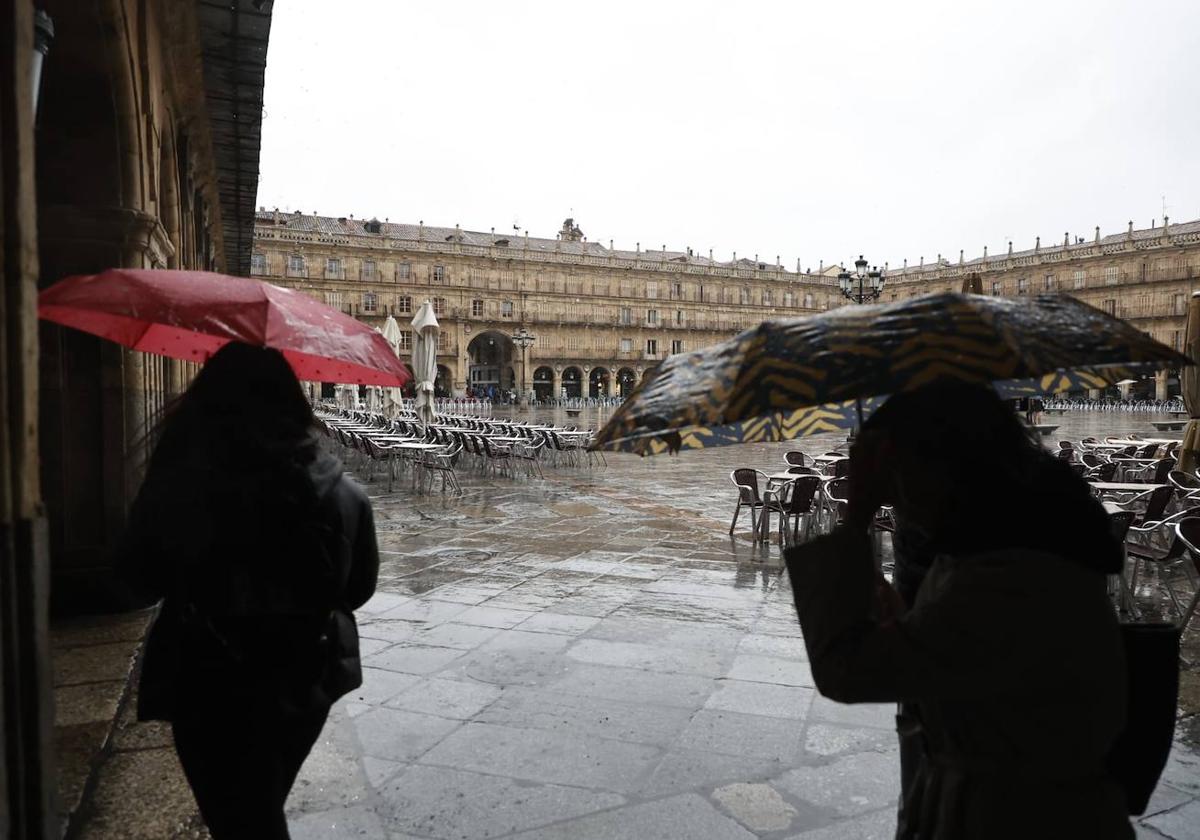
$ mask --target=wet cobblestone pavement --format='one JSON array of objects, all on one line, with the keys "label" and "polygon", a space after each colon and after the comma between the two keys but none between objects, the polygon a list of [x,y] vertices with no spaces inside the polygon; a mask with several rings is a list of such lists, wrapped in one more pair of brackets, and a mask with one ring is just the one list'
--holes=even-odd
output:
[{"label": "wet cobblestone pavement", "polygon": [[[885,838],[893,833],[898,765],[890,706],[839,706],[814,691],[777,546],[752,546],[746,521],[732,540],[727,533],[734,497],[727,473],[738,465],[778,470],[789,447],[820,453],[845,442],[833,434],[788,444],[751,445],[654,459],[608,455],[608,467],[546,469],[546,479],[485,479],[462,471],[463,495],[417,497],[371,485],[383,560],[378,595],[359,613],[366,682],[338,705],[295,786],[289,806],[295,838],[720,838]],[[1182,743],[1175,752],[1139,837],[1200,838],[1200,760]],[[1067,436],[1150,428],[1142,417],[1059,417]]]}]

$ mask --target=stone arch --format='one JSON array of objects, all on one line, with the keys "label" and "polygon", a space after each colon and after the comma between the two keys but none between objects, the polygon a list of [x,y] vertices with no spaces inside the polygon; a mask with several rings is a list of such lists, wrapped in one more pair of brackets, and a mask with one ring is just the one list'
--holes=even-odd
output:
[{"label": "stone arch", "polygon": [[572,365],[564,368],[562,372],[562,393],[568,398],[580,398],[582,394],[583,375],[580,368]]},{"label": "stone arch", "polygon": [[618,370],[616,377],[616,394],[622,398],[628,397],[638,382],[638,378],[634,370],[628,367],[624,367]]},{"label": "stone arch", "polygon": [[479,333],[472,338],[467,347],[468,362],[467,383],[475,393],[499,393],[514,387],[512,368],[516,356],[515,349],[510,336],[495,330],[488,330]]},{"label": "stone arch", "polygon": [[545,365],[537,367],[533,374],[532,387],[537,399],[543,401],[554,397],[553,388],[554,373],[551,367]]},{"label": "stone arch", "polygon": [[594,398],[603,398],[611,395],[611,375],[607,368],[598,366],[592,369],[589,376],[588,396]]},{"label": "stone arch", "polygon": [[450,397],[452,394],[453,376],[451,371],[446,365],[437,364],[437,372],[434,384],[435,394],[436,397]]}]

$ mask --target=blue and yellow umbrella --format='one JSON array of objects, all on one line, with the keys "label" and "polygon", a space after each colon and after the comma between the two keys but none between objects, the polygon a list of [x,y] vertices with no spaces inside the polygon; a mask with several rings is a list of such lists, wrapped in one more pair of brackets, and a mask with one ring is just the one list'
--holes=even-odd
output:
[{"label": "blue and yellow umbrella", "polygon": [[594,448],[650,454],[739,443],[783,440],[855,426],[888,395],[947,381],[994,385],[1002,396],[1015,397],[1100,387],[1156,370],[1190,364],[1186,358],[1121,320],[1067,296],[1048,295],[1016,300],[976,295],[938,294],[878,305],[847,307],[796,319],[766,322],[728,341],[690,353],[673,355],[646,377],[598,434]]}]

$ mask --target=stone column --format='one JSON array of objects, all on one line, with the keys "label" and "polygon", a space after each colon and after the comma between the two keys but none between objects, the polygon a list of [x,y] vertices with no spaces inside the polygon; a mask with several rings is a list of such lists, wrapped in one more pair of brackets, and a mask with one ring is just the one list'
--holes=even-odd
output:
[{"label": "stone column", "polygon": [[558,400],[562,398],[562,365],[555,365],[552,369],[552,398]]},{"label": "stone column", "polygon": [[47,532],[39,478],[38,325],[36,310],[38,271],[34,145],[35,140],[30,57],[33,53],[34,5],[30,0],[0,0],[0,79],[0,181],[5,192],[0,207],[0,273],[4,298],[0,308],[0,345],[6,349],[0,360],[0,517],[0,686],[0,813],[0,836],[32,840],[56,837],[60,834],[55,805],[52,684],[48,613],[50,589]]},{"label": "stone column", "polygon": [[453,392],[455,397],[465,397],[466,390],[469,385],[469,373],[470,363],[468,351],[468,345],[472,337],[469,324],[463,323],[461,327],[456,325],[455,329],[457,336],[457,373],[453,385]]},{"label": "stone column", "polygon": [[1164,370],[1155,373],[1155,389],[1156,399],[1160,401],[1165,401],[1169,398],[1168,393],[1168,371]]}]

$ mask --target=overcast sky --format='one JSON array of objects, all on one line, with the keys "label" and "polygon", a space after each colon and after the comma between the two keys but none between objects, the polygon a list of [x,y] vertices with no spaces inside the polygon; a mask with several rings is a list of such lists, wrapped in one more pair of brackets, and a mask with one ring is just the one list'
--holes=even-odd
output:
[{"label": "overcast sky", "polygon": [[813,267],[865,254],[872,263],[977,255],[983,250],[1061,242],[1065,231],[1091,238],[1097,224],[1105,235],[1161,218],[1164,198],[1172,221],[1200,219],[1200,3],[1195,0],[978,1],[740,2],[402,2],[398,0],[280,0],[274,8],[267,74],[258,204],[292,210],[509,232],[515,224],[535,235],[552,236],[570,214],[590,239],[621,248],[693,248],[726,260],[733,253]]}]

